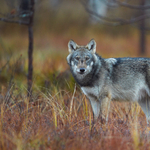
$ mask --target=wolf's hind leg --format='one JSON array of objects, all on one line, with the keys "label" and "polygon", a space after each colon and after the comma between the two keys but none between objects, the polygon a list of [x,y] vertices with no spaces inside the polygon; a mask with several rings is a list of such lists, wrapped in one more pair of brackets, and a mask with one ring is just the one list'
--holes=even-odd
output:
[{"label": "wolf's hind leg", "polygon": [[146,97],[142,99],[139,101],[138,102],[146,116],[147,124],[150,124],[150,97],[148,96],[146,96]]},{"label": "wolf's hind leg", "polygon": [[101,114],[102,120],[103,118],[106,122],[107,124],[108,120],[109,112],[111,100],[109,97],[105,97],[102,101],[101,99],[101,104],[100,111],[101,109]]}]

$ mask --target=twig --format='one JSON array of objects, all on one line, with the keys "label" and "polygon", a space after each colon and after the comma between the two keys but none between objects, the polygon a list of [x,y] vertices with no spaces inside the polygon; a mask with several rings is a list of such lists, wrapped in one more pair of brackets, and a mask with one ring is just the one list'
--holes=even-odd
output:
[{"label": "twig", "polygon": [[103,23],[108,25],[115,26],[121,25],[130,24],[141,21],[141,20],[150,18],[150,14],[140,15],[140,16],[129,19],[115,18],[106,17],[99,14],[95,12],[86,6],[88,5],[84,3],[86,2],[81,1],[81,2],[85,8],[88,13],[98,18],[103,20]]},{"label": "twig", "polygon": [[138,9],[143,10],[150,9],[150,5],[144,5],[146,6],[138,5],[132,5],[125,2],[121,2],[117,0],[114,1],[118,4],[118,5],[132,9]]},{"label": "twig", "polygon": [[13,20],[5,18],[0,18],[0,22],[1,21],[12,23],[15,23],[25,25],[29,25],[29,22],[24,21],[20,20]]},{"label": "twig", "polygon": [[0,72],[0,74],[5,67],[6,67],[10,60],[8,60],[5,64],[5,65],[1,67]]},{"label": "twig", "polygon": [[73,102],[76,90],[76,83],[75,85],[73,95],[71,100],[70,109],[70,117],[71,119],[72,110]]}]

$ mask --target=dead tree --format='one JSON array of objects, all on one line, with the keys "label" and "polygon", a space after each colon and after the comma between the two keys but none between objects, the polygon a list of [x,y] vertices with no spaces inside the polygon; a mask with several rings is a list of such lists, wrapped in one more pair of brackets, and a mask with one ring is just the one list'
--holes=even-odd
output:
[{"label": "dead tree", "polygon": [[32,95],[32,85],[33,69],[33,26],[34,10],[34,0],[31,0],[30,8],[29,9],[32,14],[31,15],[29,18],[28,30],[29,40],[28,55],[28,97]]},{"label": "dead tree", "polygon": [[[146,25],[144,24],[146,24],[145,19],[142,19],[139,26],[140,26],[139,30],[140,28],[140,53],[143,54],[144,54],[146,50],[145,46],[146,48],[146,36],[145,29]],[[144,6],[145,4],[145,0],[141,0],[141,6]],[[141,10],[141,15],[145,15],[146,14],[144,9]]]},{"label": "dead tree", "polygon": [[[106,25],[117,26],[122,25],[137,24],[139,28],[140,34],[140,43],[139,48],[140,46],[139,53],[141,54],[145,54],[146,50],[145,46],[146,44],[146,29],[148,29],[146,26],[146,22],[150,17],[150,13],[147,12],[150,11],[150,5],[148,0],[139,0],[135,2],[134,0],[129,0],[131,1],[125,0],[98,0],[104,3],[107,7],[108,8],[112,8],[113,10],[121,8],[126,8],[127,10],[134,11],[133,16],[127,17],[129,18],[122,16],[113,16],[111,12],[111,17],[106,13],[105,15],[96,12],[94,8],[93,10],[89,4],[89,1],[91,0],[81,0],[81,2],[86,10],[89,14],[94,16],[98,18],[100,22]],[[94,3],[95,0],[93,0]]]},{"label": "dead tree", "polygon": [[[29,41],[28,50],[28,67],[27,84],[27,88],[28,92],[27,96],[30,97],[32,94],[32,85],[33,67],[33,28],[34,10],[34,4],[35,4],[34,0],[18,0],[17,3],[17,7],[13,8],[8,14],[3,14],[1,13],[0,21],[2,21],[10,23],[16,23],[22,25],[24,25],[28,27],[28,37]],[[7,5],[11,5],[12,7],[12,1],[7,0]]]}]

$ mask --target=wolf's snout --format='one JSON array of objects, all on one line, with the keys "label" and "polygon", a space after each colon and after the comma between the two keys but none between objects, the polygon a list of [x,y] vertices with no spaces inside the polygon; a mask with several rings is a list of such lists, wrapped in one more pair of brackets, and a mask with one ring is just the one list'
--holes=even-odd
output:
[{"label": "wolf's snout", "polygon": [[80,73],[84,73],[85,72],[85,68],[80,68]]}]

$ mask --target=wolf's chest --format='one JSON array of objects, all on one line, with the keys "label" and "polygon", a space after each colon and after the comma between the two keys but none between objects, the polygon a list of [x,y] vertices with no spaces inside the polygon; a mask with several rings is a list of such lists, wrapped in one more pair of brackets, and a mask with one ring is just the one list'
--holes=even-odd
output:
[{"label": "wolf's chest", "polygon": [[97,86],[93,87],[81,87],[81,89],[86,96],[89,97],[93,96],[98,98],[99,96],[100,90],[101,89]]}]

